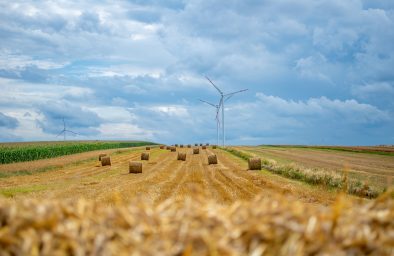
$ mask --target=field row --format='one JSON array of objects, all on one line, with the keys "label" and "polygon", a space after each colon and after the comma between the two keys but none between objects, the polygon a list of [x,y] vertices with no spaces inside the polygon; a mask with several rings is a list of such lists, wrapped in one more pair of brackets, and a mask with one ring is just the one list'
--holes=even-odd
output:
[{"label": "field row", "polygon": [[26,144],[4,145],[0,146],[0,164],[4,164],[17,162],[30,161],[41,159],[50,158],[66,155],[68,155],[96,150],[119,148],[137,147],[139,146],[152,145],[153,143],[149,142],[137,141],[132,142],[82,142],[46,143],[41,144],[39,143]]}]

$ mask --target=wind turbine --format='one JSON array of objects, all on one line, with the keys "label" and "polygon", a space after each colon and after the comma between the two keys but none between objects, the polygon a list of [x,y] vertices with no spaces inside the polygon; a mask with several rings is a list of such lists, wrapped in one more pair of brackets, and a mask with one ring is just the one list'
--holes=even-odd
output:
[{"label": "wind turbine", "polygon": [[220,121],[219,117],[220,105],[216,105],[212,103],[199,99],[200,101],[209,105],[215,108],[216,110],[216,117],[215,117],[217,128],[217,145],[219,145],[219,135]]},{"label": "wind turbine", "polygon": [[222,91],[206,76],[206,79],[214,86],[221,96],[219,104],[219,108],[222,108],[222,146],[225,147],[225,128],[224,109],[224,103],[228,100],[233,96],[238,93],[240,93],[248,90],[249,89],[245,89],[229,93],[227,93],[227,94]]},{"label": "wind turbine", "polygon": [[76,135],[80,135],[79,134],[74,132],[70,130],[67,130],[66,128],[66,124],[64,118],[62,118],[64,127],[63,129],[56,137],[60,136],[62,133],[64,137],[64,141],[66,141],[66,132],[72,133]]}]

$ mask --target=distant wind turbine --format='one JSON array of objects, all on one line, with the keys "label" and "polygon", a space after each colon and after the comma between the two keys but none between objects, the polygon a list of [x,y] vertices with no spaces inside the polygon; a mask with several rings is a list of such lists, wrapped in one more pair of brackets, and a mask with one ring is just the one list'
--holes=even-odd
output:
[{"label": "distant wind turbine", "polygon": [[225,147],[225,128],[224,109],[224,103],[228,100],[233,96],[238,93],[240,93],[248,90],[249,89],[245,89],[229,93],[227,93],[227,94],[222,91],[206,76],[206,78],[216,89],[219,93],[221,97],[220,99],[219,106],[222,110],[222,146]]},{"label": "distant wind turbine", "polygon": [[217,129],[217,145],[219,145],[219,135],[220,121],[219,117],[220,105],[216,105],[212,103],[199,99],[200,101],[209,105],[215,108],[216,110],[216,117],[215,117]]},{"label": "distant wind turbine", "polygon": [[67,130],[66,128],[66,124],[64,118],[62,118],[64,127],[63,129],[56,137],[60,136],[62,133],[64,137],[64,141],[66,141],[66,133],[68,132],[76,135],[80,135],[79,134],[74,132],[70,130]]}]

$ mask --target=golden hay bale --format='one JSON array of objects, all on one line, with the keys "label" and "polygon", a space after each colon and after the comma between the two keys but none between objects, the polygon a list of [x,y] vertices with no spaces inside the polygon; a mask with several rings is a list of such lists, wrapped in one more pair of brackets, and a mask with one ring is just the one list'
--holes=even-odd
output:
[{"label": "golden hay bale", "polygon": [[111,161],[109,156],[102,156],[101,158],[101,162],[102,166],[111,165]]},{"label": "golden hay bale", "polygon": [[189,144],[188,143],[187,148],[191,148],[191,144]]},{"label": "golden hay bale", "polygon": [[215,149],[218,147],[215,145],[213,145],[212,148]]},{"label": "golden hay bale", "polygon": [[208,163],[209,165],[213,164],[217,164],[218,163],[217,160],[217,156],[214,154],[212,154],[208,156]]},{"label": "golden hay bale", "polygon": [[[228,204],[224,204],[203,191],[202,185],[185,191],[194,195],[179,198],[178,193],[168,197],[166,201],[156,204],[148,203],[146,198],[139,196],[130,201],[131,194],[113,193],[111,201],[80,198],[74,200],[26,198],[15,200],[0,197],[1,235],[1,255],[29,255],[33,254],[60,255],[91,254],[114,255],[173,255],[183,251],[185,255],[211,255],[214,251],[218,255],[293,255],[393,255],[393,227],[394,200],[391,196],[392,190],[387,192],[377,200],[360,200],[351,197],[340,196],[331,207],[320,207],[321,201],[314,204],[291,200],[284,193],[273,193],[268,196],[264,190],[251,200],[235,199]],[[185,223],[190,223],[190,228],[185,228]]]},{"label": "golden hay bale", "polygon": [[164,149],[165,147],[166,146],[162,145],[161,144],[160,149]]},{"label": "golden hay bale", "polygon": [[145,152],[141,154],[141,160],[147,160],[148,162],[149,158],[149,153],[145,153]]},{"label": "golden hay bale", "polygon": [[178,155],[177,160],[186,161],[186,153],[183,153],[179,152]]},{"label": "golden hay bale", "polygon": [[199,154],[199,148],[194,148],[193,150],[193,154]]},{"label": "golden hay bale", "polygon": [[141,162],[131,161],[129,163],[129,173],[142,173],[142,164]]},{"label": "golden hay bale", "polygon": [[206,146],[202,146],[202,149],[205,150],[206,148]]},{"label": "golden hay bale", "polygon": [[181,143],[180,148],[183,148],[185,146],[182,144]]},{"label": "golden hay bale", "polygon": [[146,150],[150,150],[150,147],[146,147]]},{"label": "golden hay bale", "polygon": [[261,170],[261,158],[255,157],[251,158],[249,158],[248,161],[248,169],[251,170]]},{"label": "golden hay bale", "polygon": [[171,147],[171,152],[176,152],[176,147]]},{"label": "golden hay bale", "polygon": [[102,154],[99,154],[99,161],[101,161],[101,158],[105,156],[106,156],[108,155],[104,153],[100,153]]},{"label": "golden hay bale", "polygon": [[171,150],[171,147],[170,146],[166,146],[166,150]]}]

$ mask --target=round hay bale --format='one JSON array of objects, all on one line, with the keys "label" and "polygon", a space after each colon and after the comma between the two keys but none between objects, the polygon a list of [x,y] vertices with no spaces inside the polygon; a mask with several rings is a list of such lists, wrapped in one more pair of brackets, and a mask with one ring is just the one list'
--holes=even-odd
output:
[{"label": "round hay bale", "polygon": [[186,146],[189,148],[191,148],[191,145],[189,144]]},{"label": "round hay bale", "polygon": [[194,148],[193,150],[193,154],[199,154],[199,148]]},{"label": "round hay bale", "polygon": [[209,165],[213,164],[217,164],[218,163],[217,160],[217,156],[214,154],[212,154],[208,156],[208,163]]},{"label": "round hay bale", "polygon": [[186,153],[184,153],[178,152],[178,155],[177,160],[186,161]]},{"label": "round hay bale", "polygon": [[218,147],[215,145],[213,145],[212,148],[215,149]]},{"label": "round hay bale", "polygon": [[141,160],[145,160],[148,161],[149,159],[149,153],[145,153],[145,152],[141,154]]},{"label": "round hay bale", "polygon": [[131,161],[129,163],[129,173],[142,173],[142,164],[141,162]]},{"label": "round hay bale", "polygon": [[151,148],[150,147],[146,147],[146,150],[150,150]]},{"label": "round hay bale", "polygon": [[180,148],[183,148],[185,146],[182,144],[181,143]]},{"label": "round hay bale", "polygon": [[171,147],[170,146],[166,146],[166,148],[167,150],[171,150]]},{"label": "round hay bale", "polygon": [[249,158],[248,161],[248,169],[251,170],[261,170],[262,165],[261,162],[261,158],[255,157],[251,158]]},{"label": "round hay bale", "polygon": [[106,156],[108,155],[104,153],[100,153],[102,154],[99,154],[99,161],[101,161],[101,158],[105,156]]},{"label": "round hay bale", "polygon": [[111,161],[109,156],[102,156],[101,158],[101,162],[102,166],[104,166],[111,165]]},{"label": "round hay bale", "polygon": [[163,144],[162,146],[161,144],[160,149],[164,149],[165,148]]},{"label": "round hay bale", "polygon": [[206,148],[206,146],[202,146],[202,149],[205,150]]},{"label": "round hay bale", "polygon": [[176,152],[176,147],[171,147],[171,152]]}]

